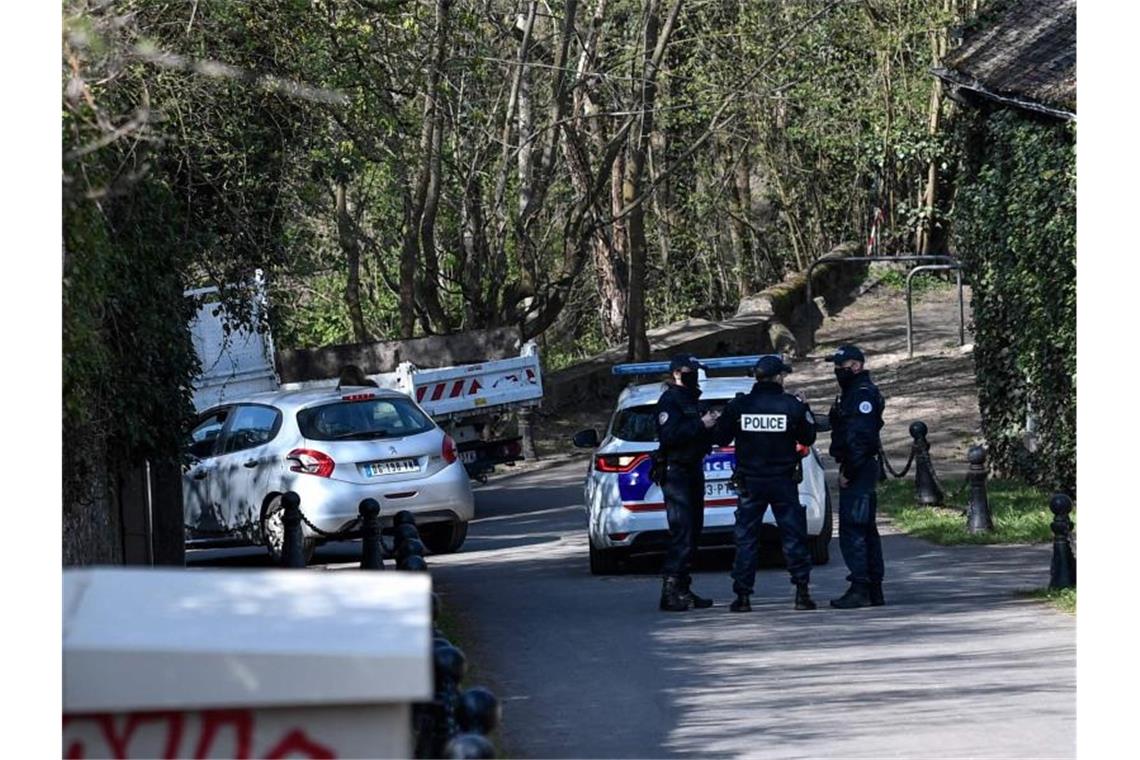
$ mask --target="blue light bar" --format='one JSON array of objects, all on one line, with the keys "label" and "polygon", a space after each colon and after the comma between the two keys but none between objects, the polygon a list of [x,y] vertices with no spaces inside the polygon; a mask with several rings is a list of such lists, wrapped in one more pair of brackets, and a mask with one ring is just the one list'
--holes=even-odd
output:
[{"label": "blue light bar", "polygon": [[[744,356],[723,357],[706,359],[702,358],[697,359],[706,369],[712,370],[735,369],[751,369],[762,355],[748,355]],[[670,361],[660,361],[656,362],[632,363],[613,365],[612,374],[620,376],[633,375],[663,374],[669,372]],[[778,354],[771,354],[779,358]]]}]

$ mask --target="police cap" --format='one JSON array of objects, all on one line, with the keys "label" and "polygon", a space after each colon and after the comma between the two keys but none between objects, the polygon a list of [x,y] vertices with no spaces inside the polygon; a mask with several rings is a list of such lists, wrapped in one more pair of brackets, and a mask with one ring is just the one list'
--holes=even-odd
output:
[{"label": "police cap", "polygon": [[856,345],[840,345],[835,354],[827,357],[826,361],[837,364],[837,365],[849,360],[855,360],[864,363],[865,358],[863,353]]},{"label": "police cap", "polygon": [[771,355],[764,355],[759,358],[753,367],[753,374],[757,377],[773,377],[779,374],[792,372],[792,368],[783,362],[782,357]]},{"label": "police cap", "polygon": [[696,371],[705,368],[699,361],[697,357],[691,354],[677,354],[672,357],[670,364],[670,372],[686,368]]}]

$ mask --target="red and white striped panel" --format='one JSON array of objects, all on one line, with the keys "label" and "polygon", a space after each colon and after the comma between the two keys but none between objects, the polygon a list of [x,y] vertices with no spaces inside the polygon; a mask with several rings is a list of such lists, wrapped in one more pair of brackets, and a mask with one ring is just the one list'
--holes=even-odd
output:
[{"label": "red and white striped panel", "polygon": [[478,392],[482,387],[476,378],[470,380],[470,385],[464,393],[464,387],[468,384],[466,379],[442,382],[421,386],[416,389],[416,400],[420,403],[424,402],[426,398],[432,402],[439,401],[445,398],[451,399],[466,395],[472,395]]}]

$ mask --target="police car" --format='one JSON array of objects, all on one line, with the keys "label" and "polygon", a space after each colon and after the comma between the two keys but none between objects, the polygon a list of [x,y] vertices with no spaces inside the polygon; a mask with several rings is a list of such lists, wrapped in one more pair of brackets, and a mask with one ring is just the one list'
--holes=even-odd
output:
[{"label": "police car", "polygon": [[[651,453],[658,448],[656,403],[666,387],[664,383],[631,384],[621,393],[603,440],[595,430],[582,430],[574,436],[574,446],[595,449],[585,483],[585,507],[588,518],[590,570],[595,575],[619,572],[622,561],[632,554],[664,551],[669,538],[662,488],[650,481]],[[730,482],[735,464],[735,448],[731,445],[714,448],[705,459],[705,513],[701,547],[734,547],[733,531],[737,496]],[[828,563],[833,520],[831,502],[825,483],[822,463],[815,447],[800,447],[803,477],[799,485],[799,501],[806,511],[810,553],[814,564]],[[701,404],[720,410],[737,394],[749,392],[755,380],[751,377],[708,377],[700,370]],[[750,370],[759,356],[740,356],[700,360],[709,370]],[[779,535],[770,506],[764,514],[761,538],[765,552],[780,556]],[[615,365],[614,375],[629,376],[664,374],[669,371],[669,362]]]}]

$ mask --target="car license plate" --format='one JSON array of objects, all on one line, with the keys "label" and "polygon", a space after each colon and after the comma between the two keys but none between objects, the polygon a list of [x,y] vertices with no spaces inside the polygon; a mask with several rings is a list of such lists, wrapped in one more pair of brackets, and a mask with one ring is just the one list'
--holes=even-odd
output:
[{"label": "car license plate", "polygon": [[735,497],[736,493],[729,480],[706,481],[705,488],[705,498],[710,499]]},{"label": "car license plate", "polygon": [[419,462],[415,459],[397,459],[370,463],[365,466],[365,474],[369,477],[416,472],[419,470]]},{"label": "car license plate", "polygon": [[477,459],[478,452],[475,450],[468,450],[466,451],[459,452],[458,456],[460,463],[467,464],[474,463]]}]

